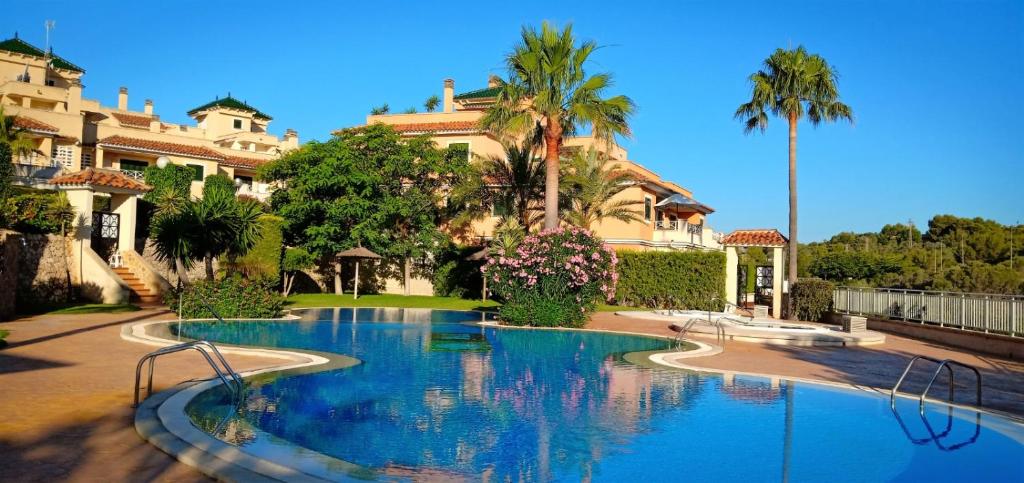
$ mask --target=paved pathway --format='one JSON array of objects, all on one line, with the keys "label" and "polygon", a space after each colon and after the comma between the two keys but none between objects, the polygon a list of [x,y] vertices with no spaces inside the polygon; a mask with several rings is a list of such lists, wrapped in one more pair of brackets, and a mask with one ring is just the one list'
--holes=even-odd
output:
[{"label": "paved pathway", "polygon": [[[0,453],[0,481],[206,481],[203,475],[144,442],[134,431],[131,402],[135,365],[139,358],[154,347],[121,340],[121,324],[157,317],[170,318],[174,315],[158,308],[119,314],[67,315],[44,315],[0,323],[0,328],[10,331],[8,347],[0,351]],[[208,377],[211,373],[207,364],[195,353],[181,353],[161,357],[153,385],[159,390],[192,378]],[[236,370],[280,364],[281,360],[225,355]]]},{"label": "paved pathway", "polygon": [[[815,379],[889,389],[896,382],[910,359],[916,355],[926,355],[941,359],[953,359],[976,367],[982,372],[983,386],[983,406],[1024,416],[1024,363],[1011,361],[893,335],[887,334],[885,344],[873,346],[841,348],[837,347],[796,347],[736,342],[729,342],[721,354],[705,357],[689,358],[682,362],[688,365],[714,369]],[[588,325],[588,328],[641,332],[664,335],[674,335],[665,322],[636,319],[609,313],[597,313]],[[974,386],[971,375],[965,374],[957,380],[956,401],[974,403]],[[908,377],[909,390],[922,390],[930,374],[928,369]],[[945,397],[944,388],[934,387],[934,396]],[[714,337],[697,339],[714,343]]]},{"label": "paved pathway", "polygon": [[[153,347],[121,340],[120,331],[123,324],[153,318],[172,318],[170,313],[157,308],[137,312],[117,314],[38,316],[0,324],[0,329],[10,330],[9,347],[0,351],[0,465],[0,481],[204,481],[205,477],[144,442],[135,432],[130,404],[135,362]],[[688,364],[718,369],[775,374],[883,387],[892,385],[912,353],[954,358],[981,367],[985,372],[986,406],[1024,415],[1024,365],[891,336],[884,346],[868,348],[792,348],[732,342],[722,355],[686,360]],[[183,353],[163,357],[154,380],[157,391],[190,378],[208,377],[210,370],[195,354]],[[597,314],[587,327],[667,335],[674,334],[663,322],[637,320],[611,314]],[[232,365],[239,371],[279,364],[281,360],[227,355]]]}]

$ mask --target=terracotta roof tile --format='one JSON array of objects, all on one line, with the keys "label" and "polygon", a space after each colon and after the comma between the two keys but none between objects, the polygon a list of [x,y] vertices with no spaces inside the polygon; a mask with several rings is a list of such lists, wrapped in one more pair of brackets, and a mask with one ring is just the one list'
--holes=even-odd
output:
[{"label": "terracotta roof tile", "polygon": [[60,132],[58,128],[43,122],[24,116],[19,115],[14,117],[13,125],[17,128],[40,132],[55,133]]},{"label": "terracotta roof tile", "polygon": [[144,128],[148,129],[152,118],[145,116],[117,113],[111,113],[112,116],[117,119],[122,126],[137,128]]},{"label": "terracotta roof tile", "polygon": [[81,185],[98,186],[123,189],[142,192],[150,191],[152,187],[129,177],[117,171],[92,168],[88,168],[81,171],[56,177],[49,181],[50,184],[65,186],[70,185]]},{"label": "terracotta roof tile", "polygon": [[226,159],[219,164],[226,166],[241,168],[255,169],[270,160],[231,156],[226,156]]},{"label": "terracotta roof tile", "polygon": [[753,230],[737,230],[725,236],[722,240],[722,245],[747,246],[784,246],[789,242],[777,229],[755,229]]},{"label": "terracotta roof tile", "polygon": [[396,132],[403,133],[416,133],[433,132],[456,131],[480,131],[478,121],[452,121],[450,122],[416,123],[404,124],[393,124],[392,126]]},{"label": "terracotta roof tile", "polygon": [[115,135],[103,139],[97,142],[97,146],[103,147],[106,146],[126,148],[156,153],[178,155],[196,158],[223,161],[228,157],[207,147],[125,137],[126,136]]}]

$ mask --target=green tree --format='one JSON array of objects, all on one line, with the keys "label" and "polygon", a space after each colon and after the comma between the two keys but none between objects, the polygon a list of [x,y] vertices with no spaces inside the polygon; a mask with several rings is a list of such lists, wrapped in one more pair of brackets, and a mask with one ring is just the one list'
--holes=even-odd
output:
[{"label": "green tree", "polygon": [[432,95],[428,97],[424,103],[424,107],[427,112],[435,112],[437,108],[440,103],[440,100],[437,95]]},{"label": "green tree", "polygon": [[612,144],[616,135],[627,136],[631,134],[627,120],[635,110],[634,101],[623,95],[605,98],[604,93],[612,83],[612,74],[604,73],[588,75],[586,71],[591,54],[598,48],[592,40],[577,44],[570,24],[560,31],[545,21],[539,30],[525,26],[521,33],[521,41],[506,58],[509,79],[503,83],[494,105],[488,109],[481,121],[482,126],[505,136],[520,138],[541,131],[543,135],[546,171],[544,227],[551,228],[558,227],[559,199],[560,150],[565,137],[575,135],[582,126],[589,125],[595,137]]},{"label": "green tree", "polygon": [[853,111],[849,106],[841,102],[837,82],[838,75],[823,57],[816,54],[810,54],[800,46],[793,50],[778,49],[765,60],[763,69],[749,76],[752,87],[751,100],[739,106],[735,112],[735,117],[745,121],[745,132],[764,131],[768,123],[768,112],[789,122],[789,225],[788,282],[791,286],[796,283],[798,270],[797,203],[797,171],[796,162],[797,122],[804,117],[813,125],[841,120],[853,121]]},{"label": "green tree", "polygon": [[13,202],[12,196],[14,192],[13,188],[14,168],[11,157],[11,147],[5,144],[0,144],[0,227],[4,227],[8,224],[12,209],[11,203]]},{"label": "green tree", "polygon": [[447,187],[456,185],[469,169],[465,157],[452,156],[437,149],[427,136],[404,140],[390,126],[376,124],[368,126],[343,130],[325,143],[312,142],[261,168],[260,177],[265,180],[280,182],[288,188],[275,191],[270,199],[274,211],[285,219],[284,228],[286,245],[304,248],[320,260],[334,262],[335,292],[341,293],[341,266],[334,256],[337,252],[360,245],[389,258],[403,260],[405,277],[409,276],[411,260],[428,252],[442,235],[438,228],[445,220],[444,203],[441,197]]},{"label": "green tree", "polygon": [[380,106],[372,108],[370,112],[371,115],[382,115],[390,113],[390,109],[389,104],[385,103]]},{"label": "green tree", "polygon": [[636,208],[642,205],[642,201],[629,199],[614,199],[617,195],[632,185],[636,180],[635,176],[608,161],[606,157],[592,147],[585,152],[576,151],[570,161],[570,173],[567,177],[564,192],[567,208],[565,215],[566,220],[575,225],[589,230],[593,223],[598,223],[606,219],[615,219],[625,222],[642,221],[642,213]]},{"label": "green tree", "polygon": [[503,155],[493,155],[474,159],[470,173],[452,192],[452,201],[463,208],[455,218],[455,224],[461,226],[485,216],[492,212],[501,218],[514,219],[523,230],[528,230],[540,220],[544,191],[545,171],[544,163],[536,157],[536,148],[528,142],[520,144],[505,144]]}]

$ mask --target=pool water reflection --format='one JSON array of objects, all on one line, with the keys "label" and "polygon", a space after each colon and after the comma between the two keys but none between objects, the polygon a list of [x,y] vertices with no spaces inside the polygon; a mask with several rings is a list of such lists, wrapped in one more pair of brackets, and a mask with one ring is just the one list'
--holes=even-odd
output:
[{"label": "pool water reflection", "polygon": [[[400,309],[328,309],[303,311],[301,321],[183,324],[181,335],[227,343],[325,351],[354,356],[364,363],[343,369],[254,381],[240,409],[233,408],[219,391],[208,391],[188,404],[189,415],[199,427],[262,457],[284,459],[329,478],[430,479],[448,478],[548,481],[788,480],[878,481],[883,480],[1022,480],[1024,476],[1024,431],[1021,426],[984,414],[956,409],[947,423],[947,409],[937,404],[921,418],[913,401],[898,401],[899,421],[881,396],[813,385],[755,378],[705,375],[629,363],[621,356],[630,352],[668,349],[669,342],[654,338],[573,331],[505,329],[479,326],[481,313]],[[296,446],[348,462],[360,468],[317,463],[295,451]]]}]

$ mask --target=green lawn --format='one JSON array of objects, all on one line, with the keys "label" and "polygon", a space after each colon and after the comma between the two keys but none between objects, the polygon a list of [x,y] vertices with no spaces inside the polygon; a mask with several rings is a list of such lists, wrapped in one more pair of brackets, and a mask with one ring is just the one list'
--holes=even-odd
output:
[{"label": "green lawn", "polygon": [[109,313],[116,313],[131,312],[141,310],[138,306],[131,304],[77,304],[45,312],[49,314],[86,314]]},{"label": "green lawn", "polygon": [[[422,308],[460,310],[492,309],[500,305],[493,301],[470,300],[457,298],[429,296],[408,296],[388,294],[362,295],[354,301],[351,294],[338,295],[332,294],[298,294],[288,297],[287,304],[292,308],[315,307],[377,307]],[[646,310],[642,308],[627,307],[600,304],[597,311],[604,312]]]}]

